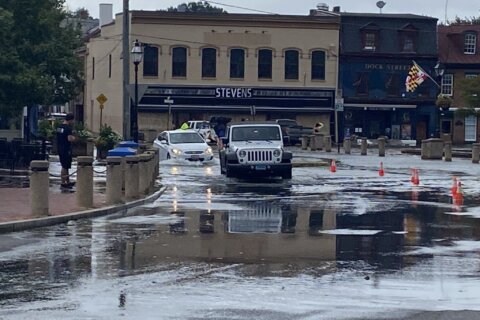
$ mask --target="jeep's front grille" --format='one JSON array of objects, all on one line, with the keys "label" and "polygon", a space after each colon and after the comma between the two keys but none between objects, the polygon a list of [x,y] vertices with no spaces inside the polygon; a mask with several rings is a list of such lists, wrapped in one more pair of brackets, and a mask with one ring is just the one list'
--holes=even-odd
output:
[{"label": "jeep's front grille", "polygon": [[248,149],[246,158],[248,163],[271,163],[273,160],[273,150],[249,150]]}]

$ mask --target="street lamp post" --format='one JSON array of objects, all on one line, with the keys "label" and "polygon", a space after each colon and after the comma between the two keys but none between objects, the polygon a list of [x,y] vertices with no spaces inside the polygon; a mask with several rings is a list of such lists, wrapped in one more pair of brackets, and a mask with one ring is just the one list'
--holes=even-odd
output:
[{"label": "street lamp post", "polygon": [[169,97],[171,96],[168,96],[164,101],[164,103],[168,104],[167,124],[167,130],[170,130],[171,114],[171,107],[174,102],[174,100]]},{"label": "street lamp post", "polygon": [[[438,61],[434,68],[435,73],[437,82],[437,84],[439,87],[439,93],[437,96],[437,98],[441,96],[442,94],[442,87],[441,82],[442,84],[442,79],[445,69],[444,71],[444,66],[439,62]],[[436,131],[438,132],[438,138],[441,138],[441,112],[440,108],[441,109],[445,111],[444,107],[438,106],[437,112],[438,114],[438,120],[437,125],[438,127]],[[448,110],[448,109],[449,108],[445,109]]]},{"label": "street lamp post", "polygon": [[138,142],[138,64],[142,61],[143,55],[143,49],[137,38],[134,43],[134,45],[131,52],[131,56],[135,67],[135,99],[134,104],[131,109],[131,136],[135,142]]}]

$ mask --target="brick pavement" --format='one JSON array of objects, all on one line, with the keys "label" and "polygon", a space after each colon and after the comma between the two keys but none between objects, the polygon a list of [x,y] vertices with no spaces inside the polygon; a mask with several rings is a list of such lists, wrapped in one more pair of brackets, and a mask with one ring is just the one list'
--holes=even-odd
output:
[{"label": "brick pavement", "polygon": [[[0,222],[9,222],[37,218],[30,214],[30,188],[0,188]],[[61,193],[59,187],[54,185],[50,187],[49,198],[50,215],[55,216],[84,210],[87,208],[81,208],[76,205],[76,197],[75,193]],[[106,195],[102,193],[94,192],[94,208],[100,208],[106,206]]]}]

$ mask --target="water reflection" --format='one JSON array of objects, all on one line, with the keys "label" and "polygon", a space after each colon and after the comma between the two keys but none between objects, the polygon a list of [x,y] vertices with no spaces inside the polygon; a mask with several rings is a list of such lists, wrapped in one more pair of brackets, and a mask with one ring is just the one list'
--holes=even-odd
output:
[{"label": "water reflection", "polygon": [[[447,239],[441,243],[448,245],[448,239],[480,239],[479,221],[468,217],[443,214],[448,208],[425,202],[428,195],[408,192],[402,196],[415,200],[407,203],[399,202],[396,206],[383,210],[376,208],[359,215],[353,214],[349,204],[340,205],[326,201],[323,207],[309,207],[309,203],[290,202],[280,199],[241,202],[242,210],[195,210],[182,208],[180,203],[174,211],[164,208],[147,208],[93,221],[87,220],[73,224],[35,230],[28,233],[29,244],[22,254],[0,260],[2,272],[0,276],[0,305],[7,305],[12,299],[26,301],[44,299],[50,289],[73,285],[85,275],[90,275],[93,279],[106,278],[178,268],[179,264],[201,262],[235,264],[240,263],[245,265],[244,272],[259,276],[266,275],[288,269],[288,274],[302,273],[313,264],[328,265],[327,271],[345,267],[345,261],[362,261],[380,270],[397,270],[416,263],[430,256],[405,255],[406,251],[413,247],[438,245],[438,239]],[[118,307],[125,307],[126,294],[120,294]],[[212,189],[206,192],[207,201],[212,199]],[[382,201],[387,201],[391,195],[385,195]]]}]

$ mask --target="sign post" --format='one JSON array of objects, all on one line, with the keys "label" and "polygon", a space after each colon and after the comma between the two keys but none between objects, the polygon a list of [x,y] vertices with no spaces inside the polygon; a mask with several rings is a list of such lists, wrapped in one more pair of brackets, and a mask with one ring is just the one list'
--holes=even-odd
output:
[{"label": "sign post", "polygon": [[337,152],[340,153],[339,134],[338,115],[338,111],[343,112],[344,110],[344,99],[342,98],[336,98],[335,101],[335,139],[337,146]]},{"label": "sign post", "polygon": [[169,97],[171,96],[168,96],[164,101],[164,103],[168,104],[168,108],[167,125],[167,130],[170,130],[170,126],[171,110],[171,106],[174,102],[174,100]]},{"label": "sign post", "polygon": [[102,121],[103,115],[104,103],[108,100],[106,96],[102,93],[95,99],[99,102],[100,114],[100,126],[99,130],[100,130],[103,124],[103,119]]}]

